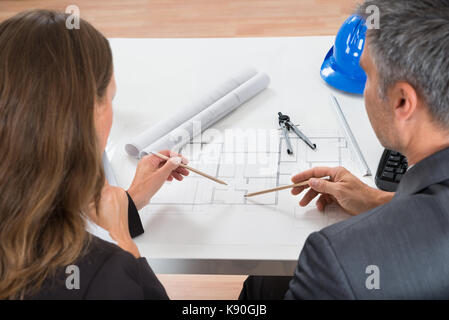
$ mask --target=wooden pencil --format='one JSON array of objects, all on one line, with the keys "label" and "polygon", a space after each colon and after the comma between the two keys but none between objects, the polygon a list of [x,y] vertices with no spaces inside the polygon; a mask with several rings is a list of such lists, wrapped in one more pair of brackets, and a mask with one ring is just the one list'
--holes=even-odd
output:
[{"label": "wooden pencil", "polygon": [[[227,185],[227,183],[223,181],[205,173],[201,171],[191,167],[182,163],[181,162],[180,166],[186,169],[211,180],[220,184]],[[171,158],[157,152],[150,152],[153,154],[164,160],[168,160]]]},{"label": "wooden pencil", "polygon": [[309,181],[305,181],[300,183],[289,185],[283,186],[274,188],[246,194],[245,197],[250,197],[263,194],[269,193],[281,190],[290,189],[296,187],[308,186],[309,185]]}]

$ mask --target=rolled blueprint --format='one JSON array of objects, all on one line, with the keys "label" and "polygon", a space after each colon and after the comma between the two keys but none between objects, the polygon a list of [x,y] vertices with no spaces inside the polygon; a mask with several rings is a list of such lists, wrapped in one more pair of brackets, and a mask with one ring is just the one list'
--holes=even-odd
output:
[{"label": "rolled blueprint", "polygon": [[130,156],[139,157],[143,149],[184,123],[217,101],[249,80],[258,73],[255,69],[250,68],[241,71],[216,88],[204,94],[196,101],[182,109],[183,110],[166,119],[160,121],[156,124],[136,137],[129,143],[125,145],[125,149]]},{"label": "rolled blueprint", "polygon": [[174,149],[183,146],[196,136],[219,120],[262,91],[269,85],[270,79],[266,73],[259,73],[232,91],[227,94],[211,105],[169,133],[163,136],[142,150],[139,157],[142,157],[150,153],[165,149]]}]

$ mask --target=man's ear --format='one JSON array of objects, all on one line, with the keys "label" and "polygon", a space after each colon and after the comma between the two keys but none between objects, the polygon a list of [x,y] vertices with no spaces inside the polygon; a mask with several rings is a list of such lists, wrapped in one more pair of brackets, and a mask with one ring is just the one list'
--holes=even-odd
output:
[{"label": "man's ear", "polygon": [[390,107],[391,107],[395,118],[397,121],[402,122],[409,120],[414,115],[417,110],[418,104],[418,96],[415,88],[406,82],[400,81],[393,85],[389,90],[388,95]]}]

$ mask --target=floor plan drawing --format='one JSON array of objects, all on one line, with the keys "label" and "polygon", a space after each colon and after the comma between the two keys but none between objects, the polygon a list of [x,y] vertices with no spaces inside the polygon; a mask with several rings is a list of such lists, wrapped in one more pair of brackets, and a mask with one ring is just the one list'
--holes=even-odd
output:
[{"label": "floor plan drawing", "polygon": [[[348,217],[339,207],[331,205],[323,213],[316,209],[315,200],[305,207],[297,205],[302,196],[292,196],[289,189],[247,198],[243,196],[248,193],[290,184],[292,175],[317,166],[344,166],[349,169],[354,167],[352,157],[345,137],[336,133],[308,133],[308,137],[318,146],[314,151],[297,137],[290,137],[293,150],[293,155],[287,154],[284,139],[279,131],[277,133],[267,146],[232,145],[226,141],[212,141],[208,143],[199,143],[193,142],[183,147],[180,151],[189,161],[189,165],[226,182],[229,185],[221,185],[192,173],[181,181],[174,181],[167,183],[154,195],[149,204],[140,211],[146,233],[140,242],[177,248],[181,245],[193,250],[191,246],[220,246],[251,245],[276,245],[297,247],[312,232]],[[125,185],[121,172],[129,173],[136,164],[128,155],[115,158],[113,165],[117,168],[123,168],[118,175],[118,181]]]},{"label": "floor plan drawing", "polygon": [[[285,143],[284,138],[280,137],[278,143],[271,151],[263,152],[236,152],[226,151],[223,143],[203,144],[196,146],[197,153],[194,161],[188,162],[192,167],[201,168],[202,171],[227,182],[229,186],[219,185],[198,176],[191,175],[180,184],[175,183],[163,187],[167,189],[157,194],[151,201],[151,205],[190,205],[194,206],[223,204],[230,205],[271,205],[275,206],[279,204],[278,192],[258,196],[255,201],[244,198],[245,193],[291,184],[291,176],[307,169],[318,166],[327,166],[331,167],[350,164],[351,160],[345,137],[315,136],[310,136],[319,147],[315,150],[308,148],[299,138],[291,137],[294,154],[288,155],[285,151]],[[207,154],[208,160],[203,162],[202,153]],[[183,152],[184,148],[179,151],[188,158],[190,154]]]}]

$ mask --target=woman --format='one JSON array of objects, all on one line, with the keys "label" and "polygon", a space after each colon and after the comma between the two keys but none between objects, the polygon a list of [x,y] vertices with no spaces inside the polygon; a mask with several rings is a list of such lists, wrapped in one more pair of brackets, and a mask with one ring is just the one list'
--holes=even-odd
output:
[{"label": "woman", "polygon": [[[109,186],[105,183],[101,160],[112,123],[112,100],[116,90],[113,73],[112,56],[108,41],[88,23],[82,20],[79,29],[66,29],[67,15],[45,10],[35,10],[19,14],[0,24],[0,291],[0,299],[95,298],[165,299],[169,297],[130,237],[127,218],[128,200],[133,201],[138,209],[145,206],[166,180],[181,179],[189,173],[178,165],[182,160],[178,155],[165,163],[155,156],[145,157],[139,162],[134,180],[127,193],[122,189]],[[117,245],[99,239],[86,232],[87,218],[107,230]]]}]

